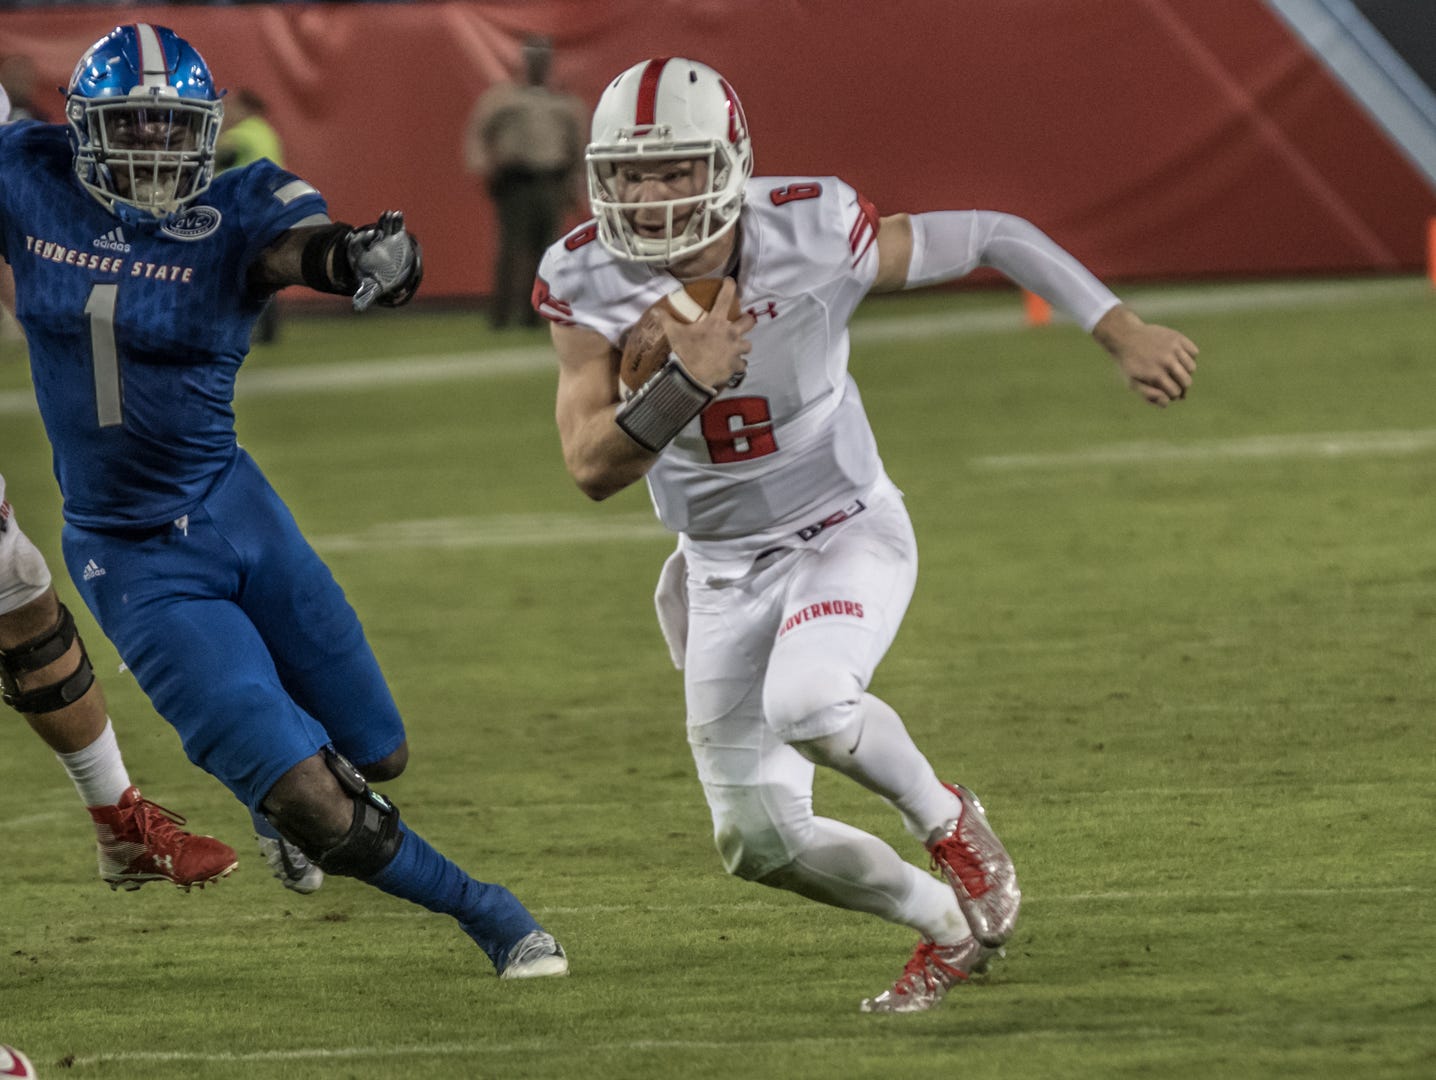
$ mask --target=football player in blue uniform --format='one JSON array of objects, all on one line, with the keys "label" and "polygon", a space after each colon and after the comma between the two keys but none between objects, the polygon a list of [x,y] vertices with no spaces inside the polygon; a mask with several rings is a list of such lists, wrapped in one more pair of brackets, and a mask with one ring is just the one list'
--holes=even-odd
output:
[{"label": "football player in blue uniform", "polygon": [[474,880],[406,826],[392,803],[369,786],[400,774],[408,755],[403,723],[354,611],[282,502],[236,439],[231,395],[257,317],[273,291],[292,284],[352,297],[355,309],[407,303],[423,277],[420,249],[396,211],[360,229],[332,221],[316,189],[266,160],[214,176],[214,150],[223,108],[207,65],[191,45],[167,28],[142,23],[116,27],[82,56],[67,87],[65,126],[20,122],[0,129],[0,251],[15,271],[17,315],[27,334],[35,392],[50,440],[63,504],[62,548],[72,578],[96,619],[161,715],[177,729],[189,758],[216,777],[326,873],[347,875],[456,919],[506,978],[565,974],[565,952],[507,888]]},{"label": "football player in blue uniform", "polygon": [[[0,473],[0,700],[20,713],[55,754],[76,788],[96,830],[99,877],[113,889],[135,890],[152,881],[167,881],[187,892],[228,875],[238,863],[233,849],[216,839],[183,830],[185,819],[144,797],[131,782],[99,685],[71,613],[57,595],[45,557],[21,530],[6,496],[5,476]],[[9,267],[0,261],[0,318],[10,318],[14,307],[14,281]],[[0,85],[0,125],[11,119],[10,101]]]}]

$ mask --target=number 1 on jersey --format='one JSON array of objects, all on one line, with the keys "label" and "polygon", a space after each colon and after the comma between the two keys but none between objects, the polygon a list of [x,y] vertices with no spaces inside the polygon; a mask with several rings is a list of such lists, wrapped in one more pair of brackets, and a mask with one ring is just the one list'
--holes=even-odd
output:
[{"label": "number 1 on jersey", "polygon": [[85,309],[90,325],[93,371],[98,421],[101,428],[123,424],[120,370],[114,332],[114,318],[118,289],[118,283],[95,284],[90,293]]}]

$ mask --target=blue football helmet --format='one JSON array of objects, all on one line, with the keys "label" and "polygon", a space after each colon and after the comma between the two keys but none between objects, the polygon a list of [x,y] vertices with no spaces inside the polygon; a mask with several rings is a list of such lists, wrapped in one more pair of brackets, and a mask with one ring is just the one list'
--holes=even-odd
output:
[{"label": "blue football helmet", "polygon": [[78,62],[67,89],[66,116],[75,152],[75,170],[82,185],[108,210],[125,220],[161,219],[180,210],[206,190],[213,179],[215,146],[222,120],[223,106],[206,62],[190,44],[166,27],[138,23],[118,27],[91,46]]}]

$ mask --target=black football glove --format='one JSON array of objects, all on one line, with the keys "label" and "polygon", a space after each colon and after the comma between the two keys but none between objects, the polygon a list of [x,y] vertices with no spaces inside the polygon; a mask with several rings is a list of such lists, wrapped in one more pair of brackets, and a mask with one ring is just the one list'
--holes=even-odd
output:
[{"label": "black football glove", "polygon": [[385,211],[376,223],[353,230],[347,240],[347,256],[359,284],[352,298],[354,311],[364,311],[374,303],[394,307],[407,303],[414,295],[422,281],[423,271],[421,248],[416,238],[405,230],[403,211]]}]

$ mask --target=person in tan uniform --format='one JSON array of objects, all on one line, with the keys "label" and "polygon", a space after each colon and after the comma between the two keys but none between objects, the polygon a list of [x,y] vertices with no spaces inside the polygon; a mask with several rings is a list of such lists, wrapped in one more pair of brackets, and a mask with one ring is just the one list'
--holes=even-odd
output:
[{"label": "person in tan uniform", "polygon": [[490,321],[496,330],[517,322],[527,326],[538,326],[539,318],[528,300],[541,255],[562,229],[564,215],[575,202],[587,127],[587,110],[579,98],[556,91],[548,84],[553,50],[547,38],[531,35],[522,46],[524,82],[499,82],[487,89],[476,102],[466,127],[464,149],[466,170],[483,182],[496,207],[500,229]]}]

